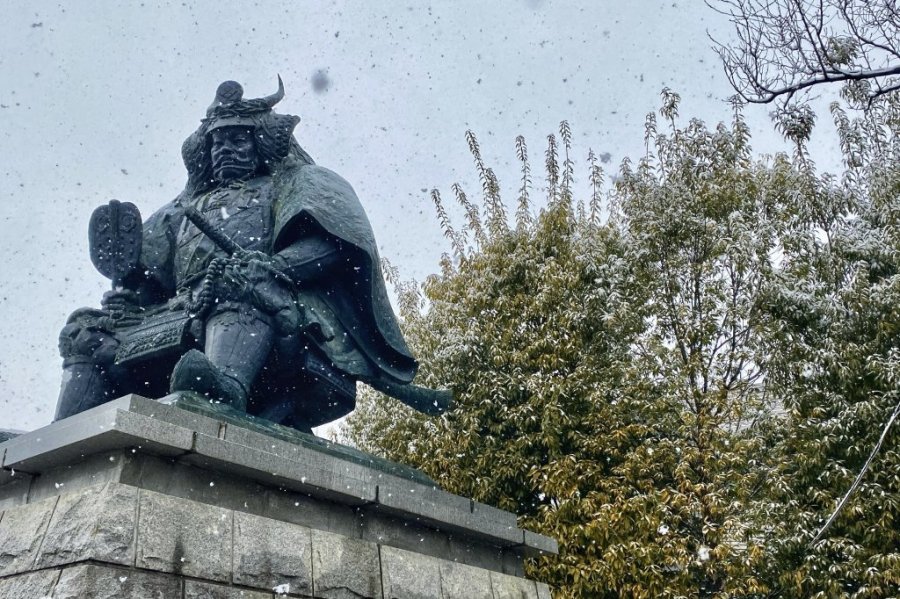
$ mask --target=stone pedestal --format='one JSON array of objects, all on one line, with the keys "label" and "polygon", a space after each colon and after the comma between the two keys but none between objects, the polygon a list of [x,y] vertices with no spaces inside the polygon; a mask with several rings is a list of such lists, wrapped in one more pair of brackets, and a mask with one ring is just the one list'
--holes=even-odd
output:
[{"label": "stone pedestal", "polygon": [[273,436],[237,419],[179,407],[173,398],[156,401],[130,395],[0,444],[0,598],[120,598],[201,599],[294,597],[371,598],[550,599],[547,586],[523,578],[523,558],[556,551],[555,540],[516,527],[515,515],[440,490],[421,476],[324,442],[284,434]]}]

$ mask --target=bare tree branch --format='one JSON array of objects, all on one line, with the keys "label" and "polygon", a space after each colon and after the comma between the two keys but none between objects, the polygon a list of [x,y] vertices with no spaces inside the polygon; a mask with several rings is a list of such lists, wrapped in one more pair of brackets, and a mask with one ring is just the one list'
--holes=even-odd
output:
[{"label": "bare tree branch", "polygon": [[709,7],[729,18],[735,28],[736,41],[727,43],[711,38],[723,64],[728,81],[742,100],[749,103],[771,103],[777,101],[784,106],[798,94],[805,94],[814,87],[843,82],[851,84],[860,105],[869,106],[874,99],[896,91],[900,85],[900,11],[895,0],[706,0]]}]

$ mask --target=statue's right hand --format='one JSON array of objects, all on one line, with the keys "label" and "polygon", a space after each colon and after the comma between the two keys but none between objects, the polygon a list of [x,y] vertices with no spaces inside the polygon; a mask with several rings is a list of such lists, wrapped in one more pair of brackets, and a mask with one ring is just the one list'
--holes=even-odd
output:
[{"label": "statue's right hand", "polygon": [[179,293],[175,296],[167,301],[167,306],[170,311],[176,311],[187,310],[191,303],[191,297],[190,293]]},{"label": "statue's right hand", "polygon": [[101,300],[101,305],[104,310],[115,312],[123,312],[127,310],[138,306],[138,298],[134,291],[126,289],[107,291]]}]

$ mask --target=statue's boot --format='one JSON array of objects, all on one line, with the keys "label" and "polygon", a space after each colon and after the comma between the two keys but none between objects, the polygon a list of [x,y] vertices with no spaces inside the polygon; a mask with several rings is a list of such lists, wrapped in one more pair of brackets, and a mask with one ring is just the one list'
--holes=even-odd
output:
[{"label": "statue's boot", "polygon": [[170,388],[171,392],[184,391],[191,391],[204,395],[212,400],[228,404],[239,410],[245,410],[247,399],[247,390],[235,379],[226,375],[218,368],[199,350],[192,349],[182,356],[174,368],[170,381]]},{"label": "statue's boot", "polygon": [[113,399],[114,388],[104,367],[90,362],[77,362],[64,366],[61,388],[54,420],[60,420],[100,405]]},{"label": "statue's boot", "polygon": [[220,401],[242,411],[246,410],[249,391],[261,368],[268,358],[273,345],[274,335],[271,327],[266,320],[238,316],[237,312],[223,312],[210,318],[206,325],[205,351],[190,350],[180,359],[173,372],[170,382],[170,391],[193,391],[204,395],[216,401]]}]

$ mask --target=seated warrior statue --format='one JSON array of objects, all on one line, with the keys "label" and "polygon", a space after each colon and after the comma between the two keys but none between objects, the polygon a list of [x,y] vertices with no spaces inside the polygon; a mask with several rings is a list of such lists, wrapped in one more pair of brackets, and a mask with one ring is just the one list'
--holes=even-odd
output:
[{"label": "seated warrior statue", "polygon": [[340,175],[316,165],[292,135],[299,117],[274,113],[272,108],[285,95],[280,77],[276,95],[246,101],[239,83],[223,82],[199,127],[183,144],[182,152],[189,179],[182,193],[142,223],[135,206],[114,201],[94,212],[90,232],[92,258],[100,271],[113,279],[114,290],[105,294],[101,309],[80,308],[69,319],[59,338],[65,371],[55,419],[65,418],[130,392],[157,398],[172,392],[194,392],[242,411],[304,431],[349,413],[355,407],[356,381],[361,381],[426,413],[440,413],[448,407],[451,393],[410,385],[417,369],[388,300],[372,229],[354,190]]}]

